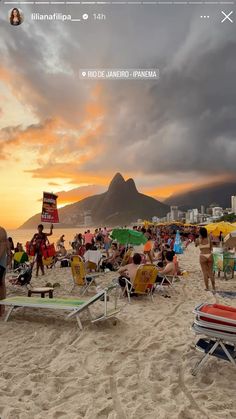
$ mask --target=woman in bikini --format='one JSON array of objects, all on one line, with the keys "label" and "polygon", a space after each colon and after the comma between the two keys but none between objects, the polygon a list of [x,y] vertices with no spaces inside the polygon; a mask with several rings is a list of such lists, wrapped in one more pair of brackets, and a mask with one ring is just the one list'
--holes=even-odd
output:
[{"label": "woman in bikini", "polygon": [[209,279],[210,279],[212,286],[213,291],[215,291],[215,280],[213,270],[213,262],[212,247],[212,243],[208,235],[206,228],[202,227],[199,231],[200,235],[199,239],[196,240],[195,245],[196,247],[199,246],[200,252],[200,263],[204,279],[205,286],[205,290],[209,292]]}]

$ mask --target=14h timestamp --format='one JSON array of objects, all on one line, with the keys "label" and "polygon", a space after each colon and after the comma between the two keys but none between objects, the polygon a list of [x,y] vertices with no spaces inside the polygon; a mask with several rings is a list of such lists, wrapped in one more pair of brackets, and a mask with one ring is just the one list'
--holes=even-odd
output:
[{"label": "14h timestamp", "polygon": [[106,20],[106,15],[102,13],[94,13],[93,16],[94,20]]}]

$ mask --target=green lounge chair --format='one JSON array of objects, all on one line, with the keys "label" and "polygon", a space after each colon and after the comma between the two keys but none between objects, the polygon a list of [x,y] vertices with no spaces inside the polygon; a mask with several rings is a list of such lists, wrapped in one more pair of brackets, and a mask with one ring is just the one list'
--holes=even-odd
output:
[{"label": "green lounge chair", "polygon": [[[52,299],[48,298],[24,297],[13,297],[0,300],[0,305],[9,306],[9,310],[5,318],[7,322],[13,310],[17,308],[34,308],[47,309],[69,311],[69,314],[65,317],[68,318],[75,316],[79,327],[82,331],[82,325],[80,315],[83,311],[87,311],[89,313],[90,319],[92,323],[103,320],[113,317],[118,314],[120,310],[117,306],[117,284],[113,284],[108,287],[104,289],[99,292],[93,297],[86,301],[81,300],[77,299],[57,298]],[[93,317],[90,311],[90,306],[99,301],[102,300],[103,304],[103,312],[99,316]],[[115,289],[115,298],[114,307],[112,310],[108,310],[107,304],[108,296]]]}]

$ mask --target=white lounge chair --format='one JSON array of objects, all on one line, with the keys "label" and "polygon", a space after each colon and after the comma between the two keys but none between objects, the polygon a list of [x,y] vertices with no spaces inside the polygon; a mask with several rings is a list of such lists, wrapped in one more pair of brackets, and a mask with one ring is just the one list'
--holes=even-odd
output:
[{"label": "white lounge chair", "polygon": [[[47,309],[68,311],[71,312],[65,316],[68,318],[75,316],[79,327],[82,331],[82,325],[80,317],[80,314],[85,311],[89,312],[90,319],[92,323],[103,320],[113,317],[120,312],[120,308],[117,307],[118,295],[117,289],[119,288],[117,284],[113,284],[108,287],[104,289],[99,292],[94,296],[87,301],[83,301],[78,299],[60,298],[51,299],[47,298],[23,297],[13,297],[0,300],[0,305],[8,306],[9,310],[5,318],[7,322],[14,309],[21,308],[32,308]],[[103,312],[95,317],[93,317],[90,311],[90,307],[96,302],[100,301],[101,299],[103,303]],[[112,310],[109,310],[107,305],[108,299],[108,295],[113,291],[115,291],[114,306]]]},{"label": "white lounge chair", "polygon": [[197,373],[211,356],[230,361],[233,366],[236,367],[236,308],[215,304],[205,304],[205,303],[197,306],[193,311],[196,316],[191,330],[197,335],[202,335],[206,337],[199,339],[195,346],[199,350],[205,354],[202,358],[195,366],[192,370],[192,375],[196,375]]}]

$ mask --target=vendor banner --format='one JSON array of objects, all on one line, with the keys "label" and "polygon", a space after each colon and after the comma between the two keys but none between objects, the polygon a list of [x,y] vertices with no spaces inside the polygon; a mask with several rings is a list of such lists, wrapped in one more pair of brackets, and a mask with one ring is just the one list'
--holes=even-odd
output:
[{"label": "vendor banner", "polygon": [[57,207],[57,195],[56,195],[52,193],[44,192],[43,195],[43,203],[42,207],[41,220],[42,222],[59,223],[59,219]]}]

